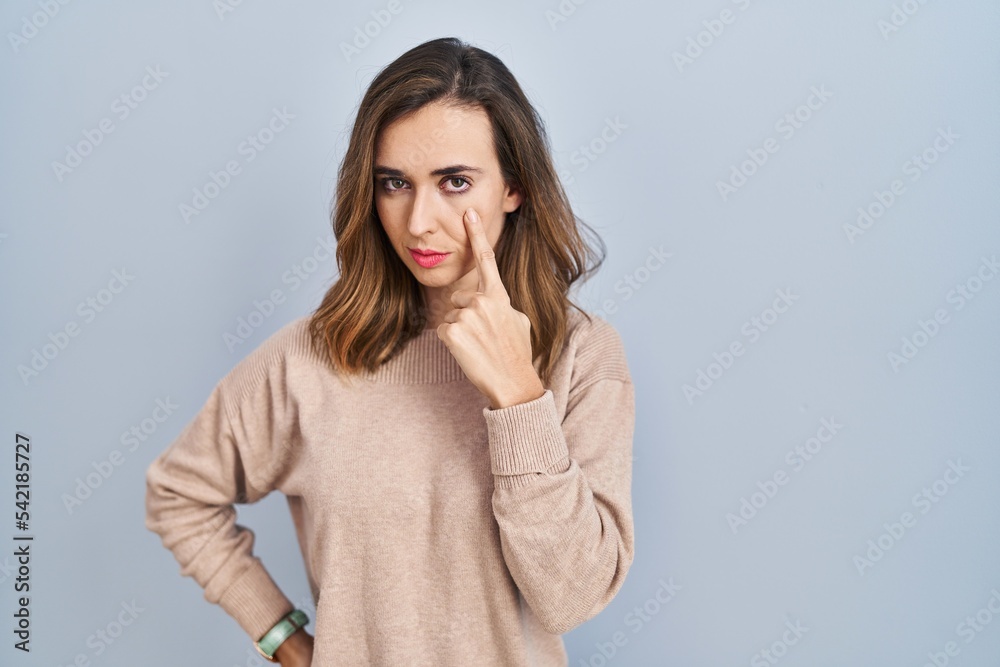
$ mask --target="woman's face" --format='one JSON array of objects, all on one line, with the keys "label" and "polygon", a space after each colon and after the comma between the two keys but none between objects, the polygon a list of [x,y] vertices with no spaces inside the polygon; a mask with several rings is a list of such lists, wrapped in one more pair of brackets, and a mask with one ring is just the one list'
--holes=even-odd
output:
[{"label": "woman's face", "polygon": [[[506,213],[517,210],[522,196],[504,183],[494,149],[489,117],[483,109],[465,110],[436,102],[425,105],[409,116],[398,120],[384,128],[377,140],[375,154],[375,206],[383,227],[397,254],[424,288],[440,294],[445,287],[476,290],[478,275],[463,217],[470,206],[478,213],[491,247],[495,247],[501,233]],[[449,253],[443,260],[431,266],[422,266],[410,252],[410,248]]]}]

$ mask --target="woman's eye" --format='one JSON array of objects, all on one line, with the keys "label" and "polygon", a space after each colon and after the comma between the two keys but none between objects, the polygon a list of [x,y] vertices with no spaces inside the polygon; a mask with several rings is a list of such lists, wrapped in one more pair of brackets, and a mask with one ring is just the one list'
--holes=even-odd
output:
[{"label": "woman's eye", "polygon": [[[471,183],[464,177],[451,177],[444,181],[452,187],[446,188],[447,192],[455,194],[464,192],[471,187]],[[390,177],[381,179],[382,187],[388,192],[395,192],[406,188],[406,183],[405,179]]]},{"label": "woman's eye", "polygon": [[[456,182],[460,184],[460,186],[463,184],[469,187],[469,181],[463,177],[453,177],[448,179],[448,183],[454,185]],[[450,190],[450,192],[463,192],[468,189],[468,187],[459,187],[459,189]]]}]

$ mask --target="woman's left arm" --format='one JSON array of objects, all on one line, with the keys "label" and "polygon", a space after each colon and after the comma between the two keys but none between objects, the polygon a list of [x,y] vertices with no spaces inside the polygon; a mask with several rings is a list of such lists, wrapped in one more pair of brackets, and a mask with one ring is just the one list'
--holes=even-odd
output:
[{"label": "woman's left arm", "polygon": [[611,602],[623,583],[634,556],[631,486],[632,445],[635,419],[634,388],[625,366],[603,367],[569,394],[565,417],[560,420],[551,388],[537,399],[495,410],[484,408],[490,446],[491,463],[495,484],[492,502],[505,562],[526,601],[548,633],[563,634],[595,616]]}]

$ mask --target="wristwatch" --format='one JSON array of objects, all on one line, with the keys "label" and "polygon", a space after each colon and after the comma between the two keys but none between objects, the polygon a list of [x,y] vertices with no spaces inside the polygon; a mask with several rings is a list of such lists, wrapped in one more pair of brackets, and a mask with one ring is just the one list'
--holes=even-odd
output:
[{"label": "wristwatch", "polygon": [[271,662],[278,662],[273,656],[279,646],[290,636],[309,622],[307,615],[302,610],[296,609],[289,613],[275,624],[264,636],[254,643],[255,649],[262,657]]}]

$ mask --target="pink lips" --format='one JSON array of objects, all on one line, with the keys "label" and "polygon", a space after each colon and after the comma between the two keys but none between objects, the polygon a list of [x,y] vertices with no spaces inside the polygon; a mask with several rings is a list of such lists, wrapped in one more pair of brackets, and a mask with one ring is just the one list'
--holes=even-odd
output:
[{"label": "pink lips", "polygon": [[412,249],[409,249],[410,254],[419,265],[425,268],[430,268],[444,261],[451,253],[426,254],[422,254]]}]

